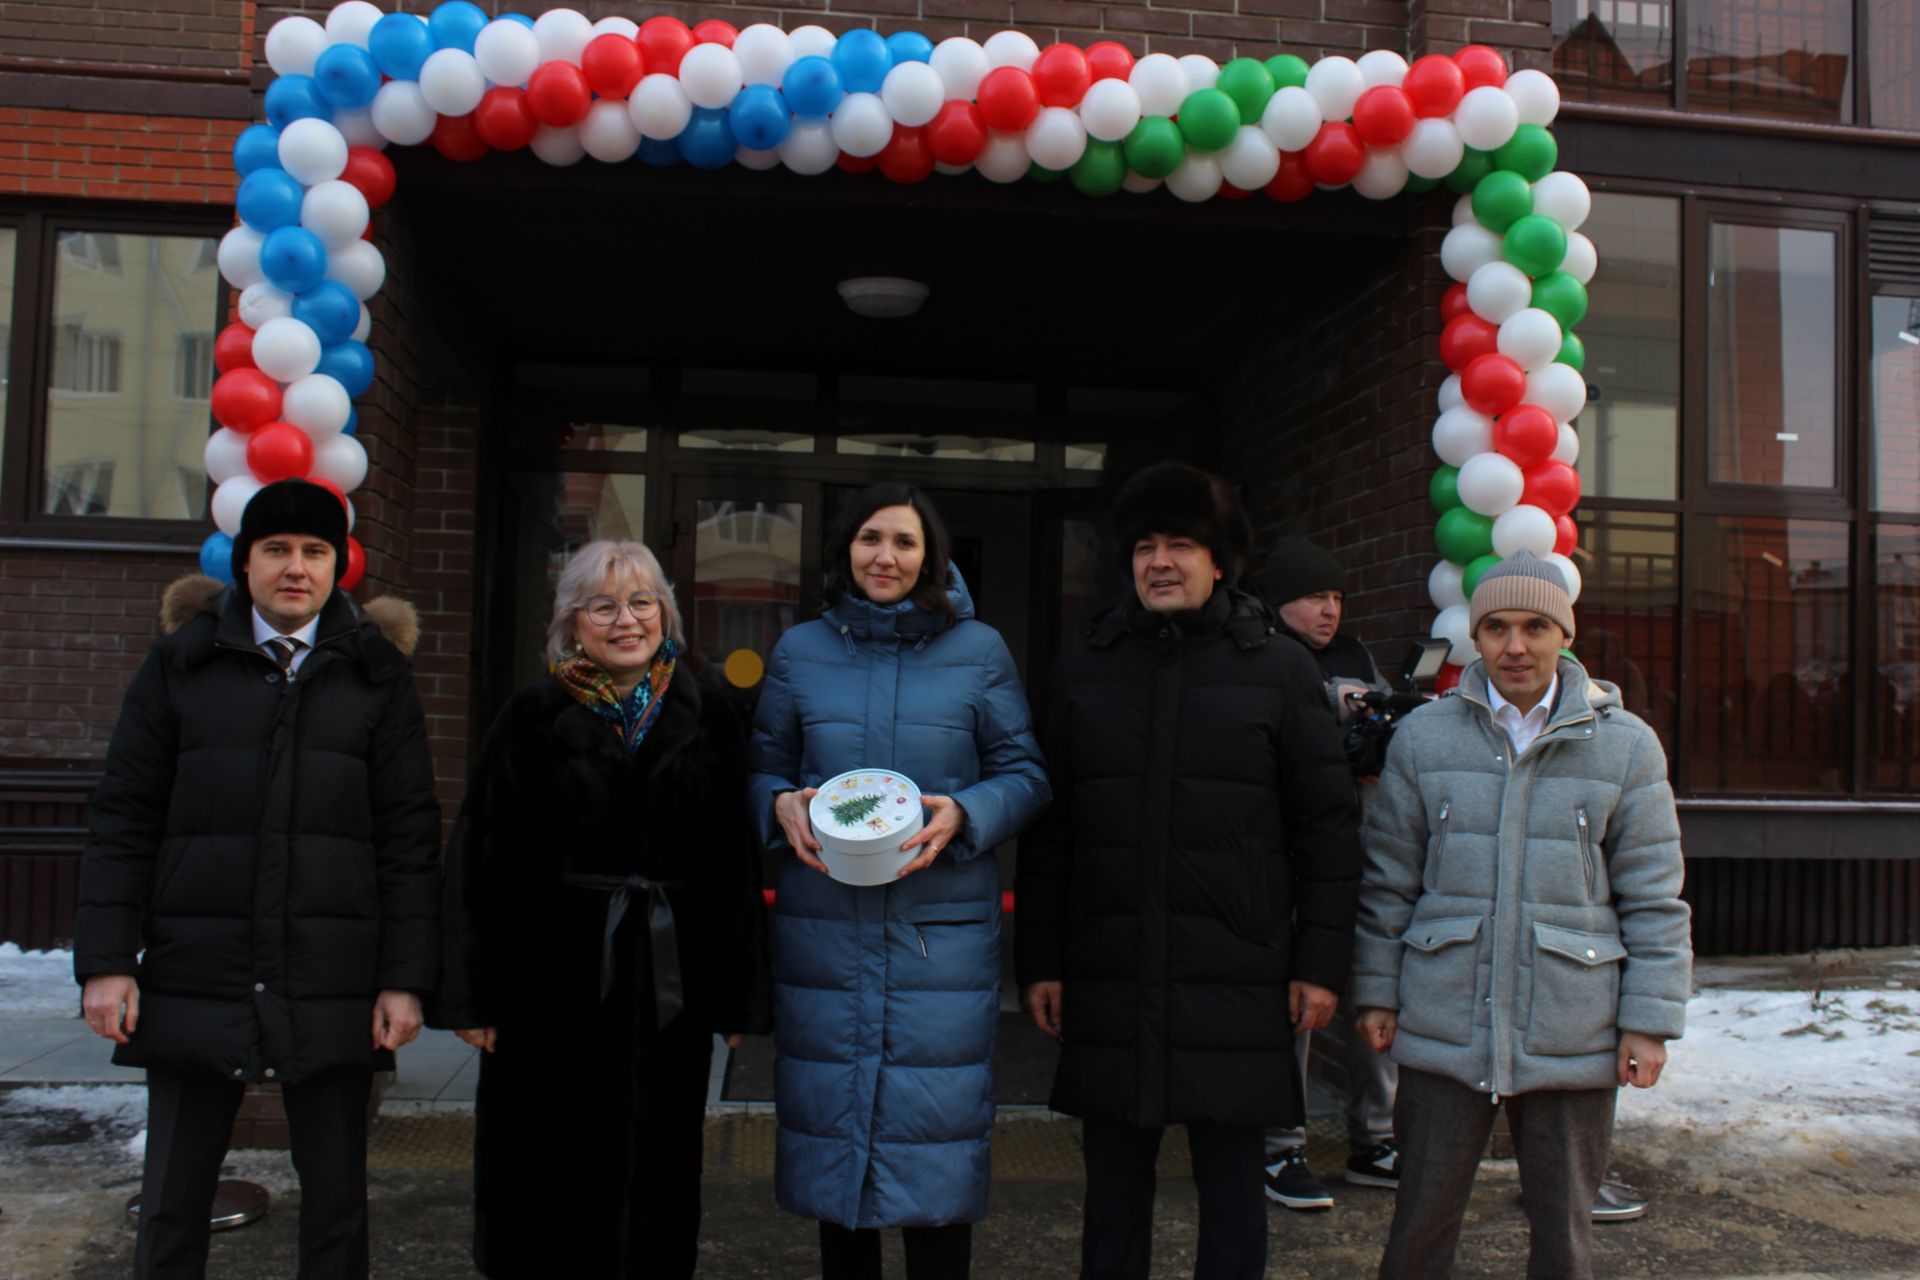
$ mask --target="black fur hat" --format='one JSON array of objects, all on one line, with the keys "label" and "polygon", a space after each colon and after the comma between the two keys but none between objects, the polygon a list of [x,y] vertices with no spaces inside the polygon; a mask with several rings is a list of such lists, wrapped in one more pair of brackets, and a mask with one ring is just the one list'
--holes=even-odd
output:
[{"label": "black fur hat", "polygon": [[268,485],[258,491],[244,509],[239,534],[234,538],[231,559],[231,571],[235,582],[245,583],[245,568],[251,546],[258,539],[278,534],[307,534],[328,541],[336,551],[335,578],[346,571],[348,533],[345,506],[331,491],[301,479],[285,479]]},{"label": "black fur hat", "polygon": [[1333,555],[1305,537],[1289,536],[1279,540],[1265,559],[1258,595],[1276,607],[1305,596],[1328,590],[1346,593],[1347,585],[1344,569]]},{"label": "black fur hat", "polygon": [[1155,533],[1189,536],[1207,546],[1228,585],[1235,584],[1246,565],[1252,538],[1250,523],[1233,487],[1225,479],[1186,463],[1166,460],[1149,466],[1133,475],[1120,489],[1112,506],[1112,523],[1123,565],[1131,565],[1132,548],[1140,538]]}]

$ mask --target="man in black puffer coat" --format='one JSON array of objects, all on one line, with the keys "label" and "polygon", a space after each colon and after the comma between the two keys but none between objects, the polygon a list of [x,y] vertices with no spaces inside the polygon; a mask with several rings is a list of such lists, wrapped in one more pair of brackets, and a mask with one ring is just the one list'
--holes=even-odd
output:
[{"label": "man in black puffer coat", "polygon": [[1292,1054],[1294,1031],[1326,1026],[1348,977],[1360,860],[1355,793],[1315,662],[1299,644],[1278,634],[1267,608],[1233,588],[1249,543],[1246,518],[1225,481],[1181,463],[1160,463],[1131,478],[1115,499],[1113,522],[1136,592],[1094,623],[1084,643],[1063,653],[1051,680],[1041,729],[1056,798],[1045,822],[1024,841],[1018,877],[1017,965],[1027,1005],[1039,1026],[1063,1041],[1052,1106],[1085,1119],[1086,1200],[1082,1277],[1146,1277],[1150,1267],[1154,1161],[1165,1125],[1187,1124],[1202,1212],[1196,1276],[1256,1280],[1265,1273],[1266,1215],[1261,1179],[1264,1127],[1301,1121],[1302,1089]]},{"label": "man in black puffer coat", "polygon": [[392,1066],[392,1050],[418,1033],[421,997],[437,980],[438,814],[423,717],[407,658],[418,630],[409,605],[372,601],[364,613],[333,587],[336,565],[346,564],[346,510],[336,494],[299,480],[268,485],[247,506],[233,552],[234,586],[196,575],[169,586],[163,606],[163,630],[128,691],[93,803],[75,929],[75,966],[89,1025],[116,1044],[115,1062],[148,1069],[149,1132],[135,1265],[136,1277],[198,1277],[205,1273],[210,1205],[240,1097],[251,1080],[283,1084],[295,1167],[301,1176],[300,1277],[366,1277],[369,1268],[365,1180],[366,1114],[372,1071]]}]

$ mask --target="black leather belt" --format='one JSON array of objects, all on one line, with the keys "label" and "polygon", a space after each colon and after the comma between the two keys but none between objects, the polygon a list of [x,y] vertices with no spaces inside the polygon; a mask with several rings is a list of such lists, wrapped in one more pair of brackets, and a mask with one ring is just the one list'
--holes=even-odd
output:
[{"label": "black leather belt", "polygon": [[666,890],[679,885],[653,880],[640,875],[619,876],[567,873],[561,878],[564,885],[609,893],[604,933],[599,997],[604,1001],[612,990],[615,974],[615,938],[636,890],[646,893],[657,1029],[665,1027],[684,1008],[684,1003],[675,918]]}]

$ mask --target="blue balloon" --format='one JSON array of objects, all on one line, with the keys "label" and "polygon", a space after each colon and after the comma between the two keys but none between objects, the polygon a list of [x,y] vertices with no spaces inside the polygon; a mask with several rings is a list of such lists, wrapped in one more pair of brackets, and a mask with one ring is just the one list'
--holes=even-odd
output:
[{"label": "blue balloon", "polygon": [[242,222],[256,231],[264,233],[299,224],[305,189],[298,181],[279,168],[260,168],[247,175],[240,184],[235,199],[236,210]]},{"label": "blue balloon", "polygon": [[783,75],[782,93],[793,114],[802,119],[813,120],[824,118],[837,108],[844,96],[841,77],[834,64],[825,57],[810,55],[794,60]]},{"label": "blue balloon", "polygon": [[724,167],[733,159],[737,146],[728,118],[728,108],[694,108],[687,126],[675,140],[683,157],[696,168],[712,170]]},{"label": "blue balloon", "polygon": [[892,56],[884,39],[874,30],[856,27],[838,38],[831,55],[831,60],[839,75],[846,92],[878,92],[892,64]]},{"label": "blue balloon", "polygon": [[902,31],[889,36],[886,41],[894,65],[906,62],[929,62],[935,44],[927,37],[914,31]]},{"label": "blue balloon", "polygon": [[327,256],[324,246],[316,235],[299,226],[284,226],[267,234],[260,251],[260,267],[270,283],[290,293],[299,294],[314,288],[325,278]]},{"label": "blue balloon", "polygon": [[370,104],[381,83],[381,72],[368,52],[352,44],[334,44],[324,50],[316,61],[314,79],[317,94],[336,109],[355,110]]},{"label": "blue balloon", "polygon": [[435,49],[453,48],[472,53],[478,34],[490,20],[484,10],[467,0],[447,0],[434,9],[428,21],[428,29]]},{"label": "blue balloon", "polygon": [[279,131],[267,124],[253,124],[243,131],[234,143],[233,156],[235,169],[244,178],[261,169],[279,167],[278,147]]},{"label": "blue balloon", "polygon": [[656,167],[670,167],[679,163],[682,158],[676,139],[643,138],[638,149],[638,155],[643,162]]},{"label": "blue balloon", "polygon": [[741,146],[756,150],[767,150],[778,146],[787,135],[791,126],[791,115],[781,94],[769,85],[759,84],[743,88],[734,98],[729,109],[730,125],[733,136]]},{"label": "blue balloon", "polygon": [[352,436],[357,434],[358,419],[357,414],[357,409],[350,407],[348,418],[341,431],[343,435]]},{"label": "blue balloon", "polygon": [[514,21],[522,24],[532,30],[535,25],[534,20],[528,16],[517,13],[510,12],[500,15],[502,19]]},{"label": "blue balloon", "polygon": [[292,302],[291,315],[312,329],[324,347],[348,340],[359,322],[359,302],[346,286],[337,281],[324,280],[307,292],[297,295]]},{"label": "blue balloon", "polygon": [[266,89],[264,103],[269,123],[277,129],[283,129],[295,120],[306,118],[331,119],[333,109],[319,93],[312,77],[297,74],[277,77]]},{"label": "blue balloon", "polygon": [[365,344],[350,339],[323,348],[316,372],[331,376],[341,383],[351,397],[357,398],[370,389],[374,376],[374,359]]},{"label": "blue balloon", "polygon": [[374,23],[368,34],[367,50],[380,73],[395,79],[417,80],[422,65],[435,48],[428,24],[416,15],[396,12],[384,15]]},{"label": "blue balloon", "polygon": [[233,538],[223,531],[215,531],[204,540],[199,553],[199,562],[202,573],[224,583],[233,581],[231,566]]}]

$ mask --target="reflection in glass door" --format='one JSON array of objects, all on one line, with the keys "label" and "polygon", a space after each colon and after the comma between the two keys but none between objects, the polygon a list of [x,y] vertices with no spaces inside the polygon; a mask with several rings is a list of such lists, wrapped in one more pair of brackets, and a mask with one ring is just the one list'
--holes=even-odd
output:
[{"label": "reflection in glass door", "polygon": [[752,697],[762,680],[772,648],[786,629],[807,615],[803,611],[817,596],[818,563],[809,550],[814,536],[810,523],[817,507],[810,486],[757,486],[688,479],[677,484],[673,571],[691,648],[697,660],[717,666],[727,683]]}]

